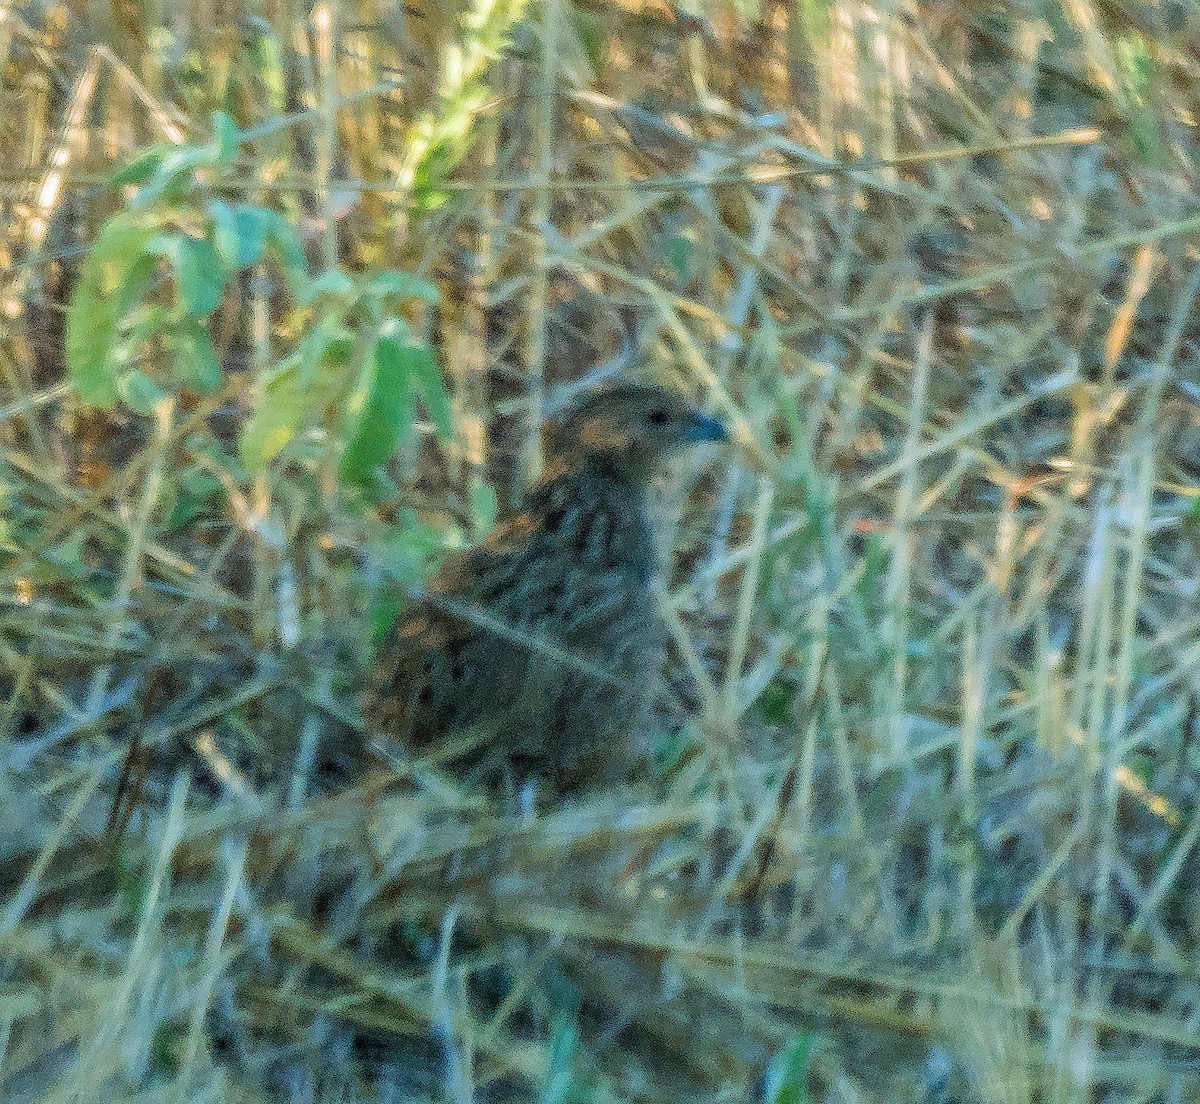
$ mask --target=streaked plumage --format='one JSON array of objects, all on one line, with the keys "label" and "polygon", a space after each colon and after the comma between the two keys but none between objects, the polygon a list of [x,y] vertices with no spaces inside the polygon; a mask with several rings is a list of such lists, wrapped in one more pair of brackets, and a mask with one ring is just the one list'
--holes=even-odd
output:
[{"label": "streaked plumage", "polygon": [[472,773],[491,777],[504,767],[549,778],[561,790],[628,762],[630,741],[642,725],[658,685],[665,641],[651,589],[661,569],[646,497],[647,483],[669,453],[691,442],[724,438],[722,426],[661,387],[625,384],[587,398],[567,413],[549,435],[549,466],[520,513],[496,528],[480,545],[446,562],[429,587],[426,600],[403,613],[378,654],[366,696],[364,713],[371,731],[420,750],[458,739],[474,748],[464,759]]}]

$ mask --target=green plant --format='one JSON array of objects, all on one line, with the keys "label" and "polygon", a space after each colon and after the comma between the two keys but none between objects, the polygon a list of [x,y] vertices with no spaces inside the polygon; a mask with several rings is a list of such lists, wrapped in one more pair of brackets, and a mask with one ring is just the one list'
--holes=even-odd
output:
[{"label": "green plant", "polygon": [[205,145],[149,149],[113,176],[111,186],[136,188],[124,209],[107,219],[87,255],[68,311],[66,338],[68,367],[78,395],[86,403],[110,409],[119,398],[141,413],[148,413],[167,391],[182,387],[204,394],[214,392],[222,380],[219,361],[204,323],[219,306],[229,281],[240,271],[260,262],[269,245],[280,259],[294,294],[302,296],[309,280],[304,255],[293,229],[277,212],[248,203],[228,204],[216,191],[235,166],[237,134],[227,115],[213,115],[213,140]]},{"label": "green plant", "polygon": [[421,398],[441,436],[450,434],[450,407],[432,350],[416,338],[408,324],[391,312],[405,300],[415,298],[436,302],[437,290],[425,280],[390,271],[360,283],[341,272],[329,272],[310,284],[311,317],[295,349],[263,377],[241,440],[241,456],[251,472],[261,471],[314,418],[335,432],[342,476],[356,484],[367,484],[377,469],[412,432],[415,398]]},{"label": "green plant", "polygon": [[771,1060],[765,1078],[763,1098],[771,1104],[804,1104],[809,1100],[808,1081],[811,1064],[813,1036],[806,1033],[799,1033],[790,1040],[783,1050]]},{"label": "green plant", "polygon": [[178,391],[210,395],[221,386],[224,372],[206,324],[245,270],[271,260],[281,269],[291,298],[289,323],[280,329],[292,346],[256,382],[241,433],[240,454],[251,474],[261,472],[302,430],[319,425],[336,454],[342,477],[363,486],[412,431],[415,400],[421,399],[441,435],[450,432],[450,409],[434,354],[399,314],[413,300],[437,302],[437,288],[419,277],[393,270],[358,279],[336,269],[311,277],[299,237],[280,211],[228,197],[237,161],[238,133],[227,115],[215,113],[212,142],[201,145],[150,149],[113,176],[112,185],[135,188],[124,208],[105,221],[84,264],[67,316],[67,363],[77,394],[85,403],[109,409],[120,399],[138,414],[151,414]]},{"label": "green plant", "polygon": [[523,16],[527,0],[473,0],[460,17],[462,37],[448,45],[442,55],[435,105],[415,120],[407,137],[405,154],[398,176],[399,187],[411,190],[411,201],[416,211],[435,209],[446,201],[440,185],[469,152],[473,139],[473,125],[491,92],[486,81],[487,66],[500,55],[510,33]]}]

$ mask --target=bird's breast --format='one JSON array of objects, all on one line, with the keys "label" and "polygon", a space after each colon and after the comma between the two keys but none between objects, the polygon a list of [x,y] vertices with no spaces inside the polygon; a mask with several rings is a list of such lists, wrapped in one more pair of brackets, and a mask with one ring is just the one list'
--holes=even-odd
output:
[{"label": "bird's breast", "polygon": [[618,575],[623,579],[636,578],[648,583],[658,569],[657,548],[647,514],[644,496],[640,489],[618,481],[590,478],[564,478],[548,488],[540,511],[541,521],[537,543],[546,554],[556,551],[578,569]]}]

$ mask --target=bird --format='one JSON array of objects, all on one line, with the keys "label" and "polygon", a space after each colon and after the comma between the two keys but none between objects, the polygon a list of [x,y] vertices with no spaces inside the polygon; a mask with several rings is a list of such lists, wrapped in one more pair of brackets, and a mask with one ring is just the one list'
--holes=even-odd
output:
[{"label": "bird", "polygon": [[650,496],[651,482],[672,457],[694,444],[727,440],[726,426],[663,385],[630,381],[612,384],[579,398],[552,423],[546,435],[547,463],[518,513],[497,525],[478,545],[446,559],[417,599],[407,605],[384,638],[366,680],[363,713],[368,732],[420,756],[437,751],[439,760],[458,764],[468,781],[542,781],[554,792],[567,793],[626,772],[635,755],[636,739],[648,721],[665,659],[666,634],[653,593],[665,574]]}]

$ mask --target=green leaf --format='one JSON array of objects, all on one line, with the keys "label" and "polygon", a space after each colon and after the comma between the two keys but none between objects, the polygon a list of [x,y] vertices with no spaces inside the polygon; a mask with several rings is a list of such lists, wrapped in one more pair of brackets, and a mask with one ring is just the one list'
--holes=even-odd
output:
[{"label": "green leaf", "polygon": [[250,204],[239,204],[232,206],[221,200],[213,200],[208,206],[214,222],[212,236],[214,246],[226,269],[244,269],[257,263],[261,258],[266,247],[266,228],[264,216],[270,214],[269,210]]},{"label": "green leaf", "polygon": [[758,711],[766,723],[782,726],[787,724],[794,719],[794,706],[797,690],[795,684],[789,679],[776,678],[769,682],[762,692],[757,703]]},{"label": "green leaf", "polygon": [[[211,164],[211,152],[203,147],[186,146],[172,148],[163,155],[157,170],[131,201],[130,207],[148,207],[164,197],[178,195],[193,183],[190,174],[198,167]],[[186,180],[180,179],[187,176]]]},{"label": "green leaf", "polygon": [[224,267],[234,269],[241,267],[238,262],[241,250],[238,222],[234,208],[223,200],[215,199],[209,205],[209,211],[212,221],[210,236],[214,247]]},{"label": "green leaf", "polygon": [[137,369],[131,369],[121,374],[116,381],[116,389],[122,400],[138,414],[147,415],[152,414],[160,402],[164,399],[166,394],[161,386],[149,376]]},{"label": "green leaf", "polygon": [[204,318],[213,312],[220,303],[225,283],[225,270],[217,251],[212,242],[180,235],[175,238],[172,256],[180,302],[188,314],[195,318]]},{"label": "green leaf", "polygon": [[548,1048],[546,1075],[539,1098],[539,1104],[567,1104],[575,1095],[574,1091],[576,1078],[573,1070],[575,1054],[578,1047],[578,1034],[573,1024],[563,1016],[558,1016],[554,1025]]},{"label": "green leaf", "polygon": [[695,236],[694,231],[688,230],[674,234],[666,241],[664,251],[665,258],[677,277],[682,280],[686,275],[689,263],[695,248]]},{"label": "green leaf", "polygon": [[353,348],[353,336],[333,322],[320,326],[302,342],[298,351],[268,373],[264,381],[254,411],[246,424],[240,443],[241,457],[251,475],[259,472],[284,449],[312,413],[329,405],[337,398],[343,375],[334,369],[345,363],[348,350]]},{"label": "green leaf", "polygon": [[307,262],[296,231],[286,219],[277,212],[264,208],[257,208],[259,221],[266,241],[275,247],[283,265],[293,293],[302,304],[308,302],[307,293],[309,278]]},{"label": "green leaf", "polygon": [[220,110],[212,113],[211,119],[213,134],[211,152],[216,164],[224,166],[231,166],[236,158],[238,146],[238,130],[230,116]]},{"label": "green leaf", "polygon": [[301,357],[295,354],[273,371],[251,416],[246,423],[239,446],[242,459],[251,474],[256,474],[264,469],[269,461],[278,455],[292,438],[304,418],[312,408],[312,397]]},{"label": "green leaf", "polygon": [[350,362],[354,356],[357,340],[354,332],[342,324],[339,315],[322,319],[300,343],[300,354],[307,367],[307,379],[315,381],[318,367],[322,365],[344,366]]},{"label": "green leaf", "polygon": [[80,398],[87,403],[109,408],[117,398],[116,377],[122,367],[117,361],[122,327],[127,313],[144,291],[156,267],[156,260],[146,249],[159,230],[156,221],[147,220],[144,213],[127,211],[110,218],[104,225],[86,258],[67,314],[66,327],[66,350],[69,374]]},{"label": "green leaf", "polygon": [[353,279],[337,268],[322,273],[311,280],[308,285],[308,302],[312,302],[323,296],[345,300],[350,300],[355,296],[356,286]]},{"label": "green leaf", "polygon": [[1119,36],[1115,43],[1113,52],[1128,95],[1137,102],[1143,101],[1150,87],[1155,64],[1146,39],[1137,32]]},{"label": "green leaf", "polygon": [[177,494],[166,523],[168,528],[173,530],[183,527],[206,513],[213,500],[220,493],[221,485],[215,477],[203,469],[195,467],[187,467],[181,475]]},{"label": "green leaf", "polygon": [[[126,312],[121,329],[120,353],[138,349],[142,344],[157,336],[165,334],[170,326],[175,325],[175,313],[158,303],[143,301],[135,304]],[[120,361],[119,354],[114,360]]]},{"label": "green leaf", "polygon": [[384,588],[377,593],[368,611],[368,625],[369,641],[373,649],[377,649],[383,645],[389,632],[403,608],[403,601],[398,591],[393,588]]},{"label": "green leaf", "polygon": [[384,584],[379,593],[402,594],[405,590],[422,586],[433,569],[434,562],[445,554],[447,546],[446,535],[435,527],[419,520],[412,509],[399,509],[394,521],[385,531],[386,543],[373,551],[381,565],[385,579],[400,584],[395,588]]},{"label": "green leaf", "polygon": [[809,1099],[808,1084],[813,1038],[808,1034],[801,1034],[794,1037],[780,1054],[771,1061],[766,1072],[763,1097],[766,1104],[805,1104]]},{"label": "green leaf", "polygon": [[158,258],[173,258],[177,247],[177,241],[181,235],[178,231],[171,230],[154,234],[145,245],[145,253]]},{"label": "green leaf", "polygon": [[608,25],[601,14],[584,11],[573,4],[568,10],[573,23],[577,40],[589,65],[595,70],[603,67],[605,53],[609,43]]},{"label": "green leaf", "polygon": [[799,0],[797,12],[798,29],[802,32],[809,43],[815,43],[823,40],[828,31],[832,16],[833,5],[832,0]]},{"label": "green leaf", "polygon": [[70,569],[81,569],[83,565],[83,556],[86,539],[86,531],[80,530],[61,543],[46,550],[45,556],[57,565]]},{"label": "green leaf", "polygon": [[238,234],[239,250],[237,263],[239,268],[249,267],[260,260],[266,248],[267,236],[264,214],[269,213],[266,209],[250,204],[240,204],[234,209]]},{"label": "green leaf", "polygon": [[171,147],[158,146],[147,150],[134,158],[110,177],[108,183],[111,188],[117,188],[128,185],[142,185],[158,172],[165,156]]},{"label": "green leaf", "polygon": [[445,389],[443,378],[431,348],[425,345],[411,345],[412,353],[411,370],[413,374],[413,388],[421,400],[434,424],[440,438],[445,441],[452,436],[453,430],[452,412],[449,397]]},{"label": "green leaf", "polygon": [[410,273],[396,270],[387,270],[380,273],[369,281],[364,290],[367,294],[400,299],[420,299],[435,305],[440,301],[440,292],[437,286],[428,280]]},{"label": "green leaf", "polygon": [[389,459],[400,442],[410,437],[413,429],[413,391],[414,361],[421,349],[382,336],[364,366],[358,386],[347,404],[351,425],[340,465],[342,476],[350,482],[361,485],[369,483],[376,469]]},{"label": "green leaf", "polygon": [[694,751],[696,744],[695,736],[688,725],[677,729],[666,730],[660,733],[653,746],[653,759],[656,776],[662,779],[675,772],[686,756]]},{"label": "green leaf", "polygon": [[175,375],[193,389],[201,394],[211,394],[219,387],[221,380],[221,366],[207,329],[199,323],[190,319],[182,319],[170,332],[168,339]]}]

